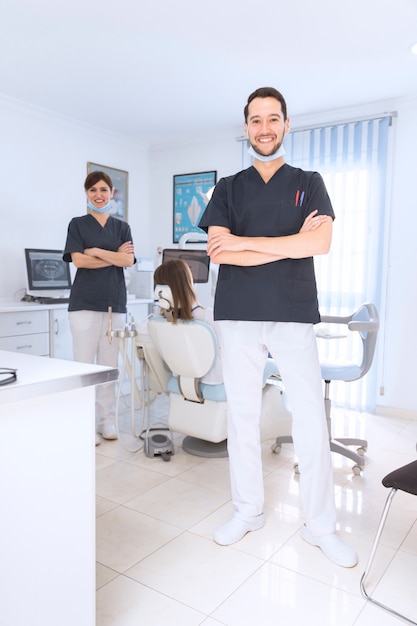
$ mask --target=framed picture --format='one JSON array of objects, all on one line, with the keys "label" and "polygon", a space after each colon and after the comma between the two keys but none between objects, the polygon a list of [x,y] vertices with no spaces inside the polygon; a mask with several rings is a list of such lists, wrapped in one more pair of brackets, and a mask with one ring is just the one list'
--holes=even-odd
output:
[{"label": "framed picture", "polygon": [[87,165],[87,174],[97,171],[101,171],[107,174],[111,178],[114,189],[114,194],[111,203],[110,214],[114,217],[126,221],[128,220],[128,172],[99,164],[88,162]]},{"label": "framed picture", "polygon": [[182,235],[192,232],[205,233],[198,226],[199,221],[209,201],[207,194],[215,185],[217,181],[217,171],[202,172],[178,175],[174,175],[173,180],[173,242],[177,243]]}]

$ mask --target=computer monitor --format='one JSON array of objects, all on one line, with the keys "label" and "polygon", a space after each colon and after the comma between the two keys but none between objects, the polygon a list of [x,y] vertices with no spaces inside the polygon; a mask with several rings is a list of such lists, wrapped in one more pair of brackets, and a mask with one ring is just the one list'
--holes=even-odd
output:
[{"label": "computer monitor", "polygon": [[175,248],[173,249],[164,249],[162,255],[162,262],[174,259],[183,259],[189,266],[192,273],[194,283],[208,283],[209,277],[210,259],[205,250],[199,249],[181,249]]},{"label": "computer monitor", "polygon": [[72,284],[69,264],[63,260],[63,250],[26,248],[25,253],[27,276],[27,295],[37,298],[64,298],[69,297]]}]

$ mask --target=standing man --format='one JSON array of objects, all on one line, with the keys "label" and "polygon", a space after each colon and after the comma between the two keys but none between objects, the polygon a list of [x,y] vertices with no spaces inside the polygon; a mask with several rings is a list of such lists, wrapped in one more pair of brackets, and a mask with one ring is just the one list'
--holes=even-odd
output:
[{"label": "standing man", "polygon": [[[313,259],[314,255],[327,254],[330,248],[334,213],[320,174],[291,167],[284,162],[282,142],[289,129],[286,103],[281,93],[272,87],[259,88],[250,95],[244,110],[245,129],[254,163],[252,167],[219,181],[199,225],[208,232],[208,252],[213,262],[220,265],[215,297],[214,314],[220,332],[224,380],[229,406],[228,443],[232,498],[235,509],[233,518],[215,530],[214,540],[221,545],[230,545],[240,540],[247,532],[259,529],[264,525],[264,497],[259,422],[261,409],[263,369],[269,351],[276,362],[285,386],[293,416],[293,439],[300,470],[300,491],[306,522],[301,531],[304,540],[320,548],[330,560],[343,567],[353,567],[357,562],[356,552],[336,535],[336,516],[331,458],[322,391],[321,373],[313,324],[320,322]],[[306,229],[302,225],[313,216],[316,225]]]}]

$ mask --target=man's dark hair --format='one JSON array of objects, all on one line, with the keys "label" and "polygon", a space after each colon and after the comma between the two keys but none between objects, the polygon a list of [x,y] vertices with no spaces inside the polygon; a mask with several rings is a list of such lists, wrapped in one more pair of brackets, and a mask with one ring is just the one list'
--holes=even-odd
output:
[{"label": "man's dark hair", "polygon": [[84,185],[84,189],[87,191],[101,180],[102,180],[113,190],[113,184],[111,179],[109,175],[101,171],[94,171],[89,174],[85,180]]},{"label": "man's dark hair", "polygon": [[287,118],[287,107],[286,102],[283,96],[279,91],[272,87],[263,87],[257,89],[249,95],[247,103],[244,109],[244,119],[246,123],[248,116],[249,104],[256,98],[265,98],[270,97],[274,98],[280,102],[282,110],[284,116],[284,120],[288,119]]}]

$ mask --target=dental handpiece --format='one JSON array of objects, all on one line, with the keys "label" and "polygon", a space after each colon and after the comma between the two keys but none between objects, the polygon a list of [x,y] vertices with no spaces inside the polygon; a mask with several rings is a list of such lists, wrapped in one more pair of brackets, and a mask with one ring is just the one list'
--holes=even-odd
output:
[{"label": "dental handpiece", "polygon": [[110,305],[108,308],[108,326],[106,334],[108,338],[110,345],[112,342],[113,333],[112,328],[112,308]]}]

